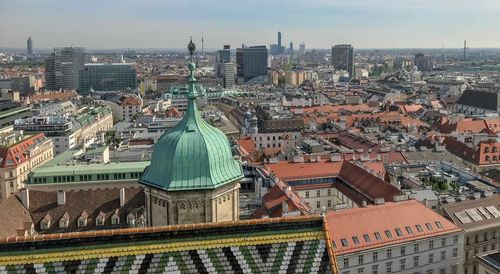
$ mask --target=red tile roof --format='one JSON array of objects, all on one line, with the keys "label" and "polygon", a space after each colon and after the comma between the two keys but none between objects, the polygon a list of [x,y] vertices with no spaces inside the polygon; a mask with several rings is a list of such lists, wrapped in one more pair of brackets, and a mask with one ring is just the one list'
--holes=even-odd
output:
[{"label": "red tile roof", "polygon": [[496,133],[500,132],[500,118],[496,119],[485,120],[481,120],[465,119],[453,123],[446,117],[442,117],[433,124],[433,128],[435,128],[441,132],[448,134],[452,132],[465,133],[469,132],[474,133],[486,132],[491,131],[492,133]]},{"label": "red tile roof", "polygon": [[[373,111],[377,109],[369,106],[365,104],[362,104],[358,105],[327,105],[311,107],[302,108],[304,113],[305,114],[322,112],[323,113],[337,113],[343,110],[353,112],[369,112]],[[293,107],[292,112],[294,112],[301,108],[294,108]]]},{"label": "red tile roof", "polygon": [[[405,242],[457,232],[462,230],[445,218],[415,200],[406,201],[369,206],[365,208],[353,208],[337,211],[328,212],[326,216],[327,224],[327,228],[335,244],[334,248],[336,255],[346,254]],[[381,239],[377,240],[374,233],[380,233]],[[368,243],[364,238],[365,234],[369,236],[370,240]],[[385,231],[390,231],[392,237],[388,238]],[[357,237],[359,243],[355,244],[352,237]],[[408,232],[406,227],[411,227],[412,234]],[[432,230],[428,229],[426,224],[432,225]],[[345,247],[342,243],[343,239],[348,243]],[[396,229],[400,230],[402,234],[398,236]],[[421,232],[417,229],[417,225],[421,227]]]},{"label": "red tile roof", "polygon": [[355,164],[348,161],[344,161],[340,173],[338,177],[347,184],[368,198],[373,201],[377,198],[383,198],[387,201],[394,201],[394,196],[401,195],[401,191],[397,188],[370,173],[364,169]]},{"label": "red tile roof", "polygon": [[446,149],[457,156],[469,162],[473,163],[477,165],[495,165],[500,164],[500,142],[490,141],[484,141],[479,143],[478,147],[474,148],[467,145],[450,136],[445,136],[442,142],[446,145]]},{"label": "red tile roof", "polygon": [[121,105],[122,106],[134,106],[132,105],[138,106],[142,106],[142,101],[140,98],[133,96],[125,96],[122,98]]},{"label": "red tile roof", "polygon": [[266,169],[273,172],[277,177],[284,181],[296,180],[300,179],[321,178],[336,177],[339,173],[342,166],[342,161],[336,162],[324,161],[313,163],[293,163],[286,161],[279,161],[281,162],[270,164],[265,164]]},{"label": "red tile roof", "polygon": [[307,202],[301,202],[301,197],[294,191],[283,181],[278,181],[278,183],[271,188],[263,197],[263,205],[252,214],[252,218],[261,218],[265,216],[272,217],[279,217],[283,216],[284,210],[282,206],[285,201],[288,207],[288,212],[292,212],[296,211],[300,212],[300,215],[306,215],[311,211]]},{"label": "red tile roof", "polygon": [[[394,201],[394,196],[401,195],[401,191],[395,187],[369,172],[363,168],[353,163],[346,161],[332,162],[328,160],[323,160],[319,162],[307,163],[293,163],[285,161],[281,161],[277,163],[265,164],[265,169],[274,173],[275,176],[286,182],[290,181],[311,179],[336,177],[340,179],[350,188],[358,192],[373,203],[376,198],[383,198],[387,201]],[[300,188],[304,190],[305,186]],[[315,184],[310,187],[314,188]]]},{"label": "red tile roof", "polygon": [[40,133],[29,137],[9,147],[0,147],[0,167],[4,168],[9,167],[17,166],[22,163],[28,160],[30,156],[29,155],[30,150],[47,139],[42,132]]},{"label": "red tile roof", "polygon": [[255,152],[256,152],[256,147],[255,143],[251,137],[246,136],[239,139],[238,138],[238,142],[239,144],[241,149],[243,149],[245,153],[251,154]]}]

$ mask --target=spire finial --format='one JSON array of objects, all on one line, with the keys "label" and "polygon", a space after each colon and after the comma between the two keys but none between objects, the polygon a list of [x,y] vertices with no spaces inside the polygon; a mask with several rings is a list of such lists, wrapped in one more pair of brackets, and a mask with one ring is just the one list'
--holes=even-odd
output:
[{"label": "spire finial", "polygon": [[190,35],[190,41],[188,45],[188,51],[191,57],[191,62],[193,62],[193,57],[194,53],[196,50],[196,46],[192,40],[192,38]]},{"label": "spire finial", "polygon": [[193,61],[193,56],[196,49],[196,45],[192,42],[192,37],[190,37],[190,41],[188,45],[188,50],[191,57],[190,63],[188,66],[189,72],[188,87],[189,85],[188,99],[192,100],[196,98],[197,97],[197,93],[194,84],[196,80],[194,76],[194,70],[196,69],[196,65]]}]

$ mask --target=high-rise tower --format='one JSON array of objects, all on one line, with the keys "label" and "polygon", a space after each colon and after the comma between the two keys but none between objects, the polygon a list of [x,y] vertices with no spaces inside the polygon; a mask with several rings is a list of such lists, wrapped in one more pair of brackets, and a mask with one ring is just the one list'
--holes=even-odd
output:
[{"label": "high-rise tower", "polygon": [[31,36],[30,36],[27,41],[27,54],[31,56],[33,53],[33,45]]},{"label": "high-rise tower", "polygon": [[353,47],[349,44],[342,44],[340,45],[336,45],[332,47],[331,57],[332,61],[332,65],[333,65],[335,69],[344,70],[348,72],[350,77],[354,77],[354,66]]},{"label": "high-rise tower", "polygon": [[54,48],[54,52],[45,61],[45,65],[46,71],[45,75],[46,79],[46,87],[48,90],[71,89],[79,89],[79,72],[83,69],[86,58],[86,53],[85,48],[75,47],[66,47],[64,48]]},{"label": "high-rise tower", "polygon": [[278,32],[278,46],[281,50],[282,47],[281,38],[281,32]]}]

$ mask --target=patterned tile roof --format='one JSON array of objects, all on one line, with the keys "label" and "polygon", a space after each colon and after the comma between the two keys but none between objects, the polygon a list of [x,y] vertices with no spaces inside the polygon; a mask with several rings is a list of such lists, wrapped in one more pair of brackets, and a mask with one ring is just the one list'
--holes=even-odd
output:
[{"label": "patterned tile roof", "polygon": [[337,268],[329,233],[326,232],[326,222],[319,216],[302,216],[298,217],[277,218],[232,222],[210,223],[156,227],[40,235],[25,237],[13,237],[0,239],[0,272],[13,273],[67,273],[71,272],[86,273],[118,272],[153,273],[337,273]]}]

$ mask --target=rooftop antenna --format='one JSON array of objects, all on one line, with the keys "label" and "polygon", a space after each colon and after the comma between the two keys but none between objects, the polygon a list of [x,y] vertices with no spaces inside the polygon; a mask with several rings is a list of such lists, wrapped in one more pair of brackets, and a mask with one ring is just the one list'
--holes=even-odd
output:
[{"label": "rooftop antenna", "polygon": [[203,34],[202,32],[202,37],[201,42],[202,40],[202,56],[204,56],[204,39]]},{"label": "rooftop antenna", "polygon": [[464,40],[464,44],[463,55],[463,59],[466,60],[467,56],[467,42],[468,41]]}]

